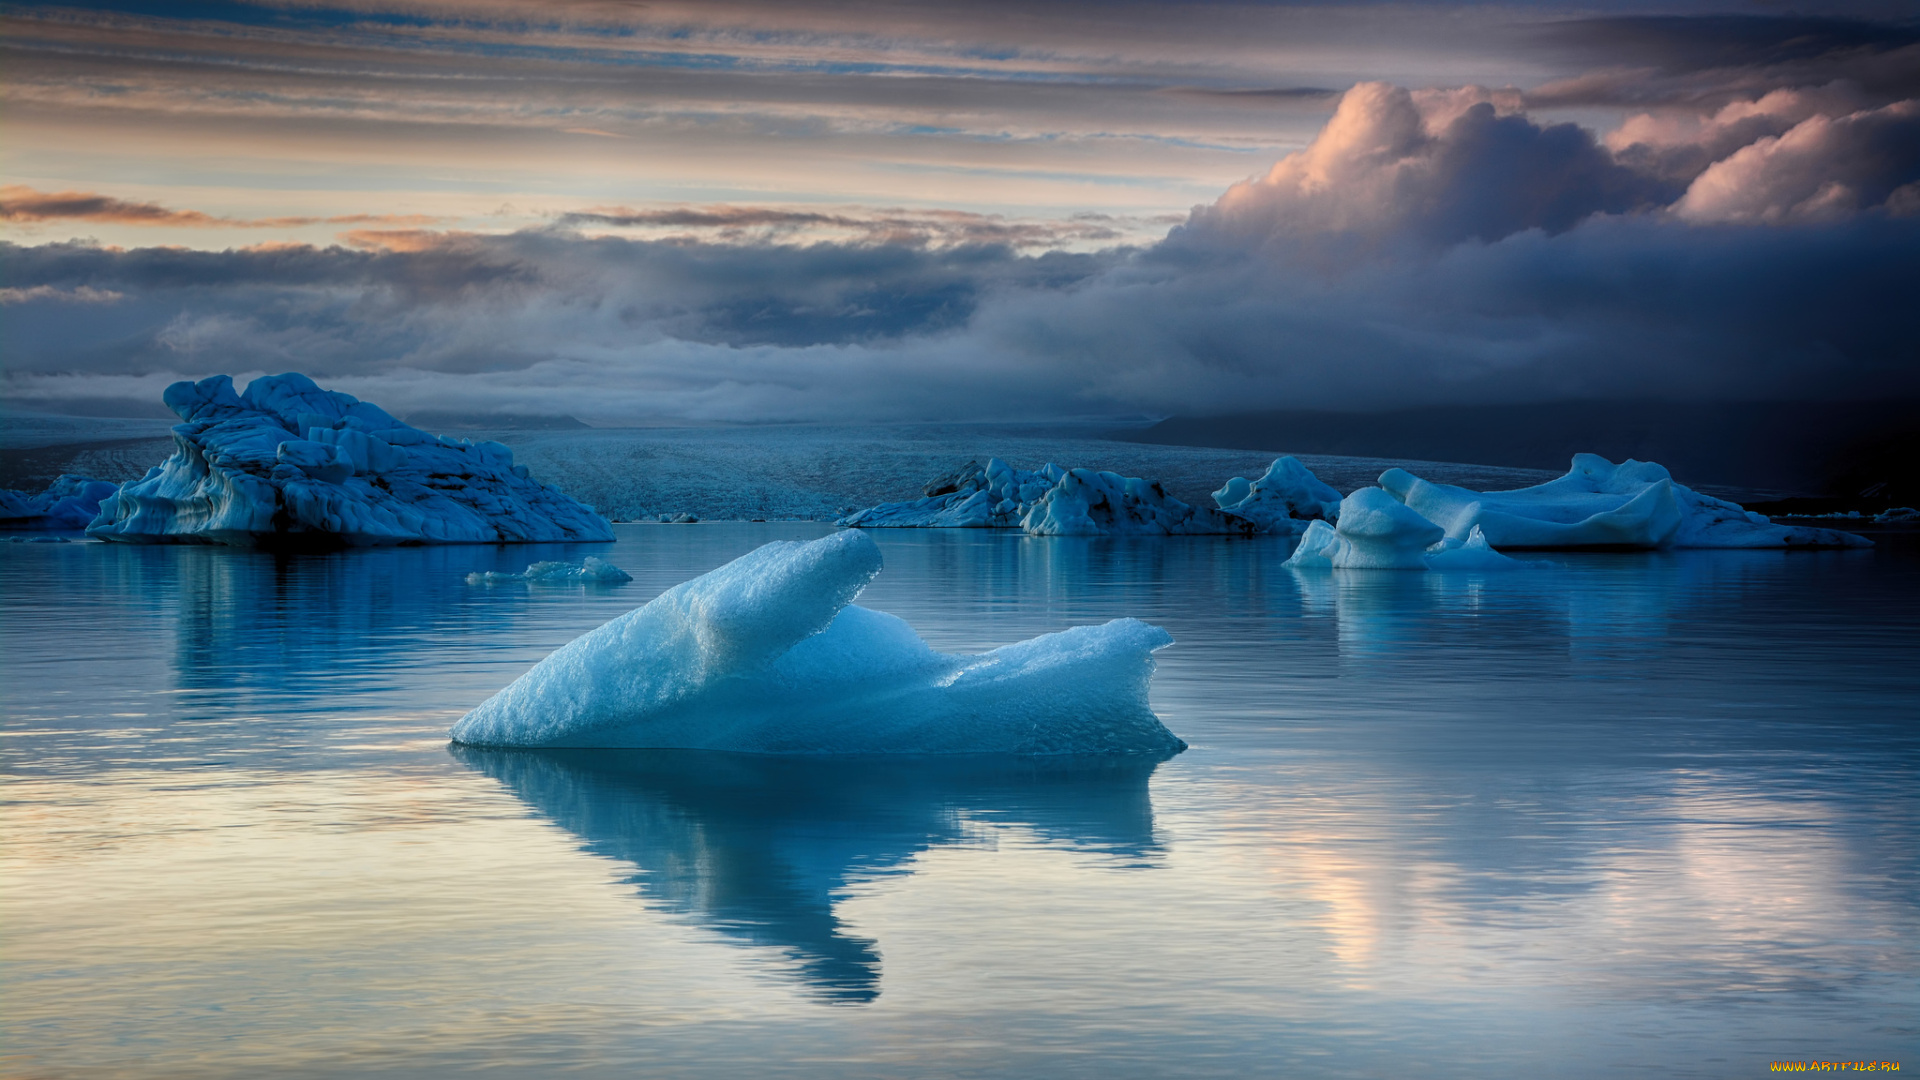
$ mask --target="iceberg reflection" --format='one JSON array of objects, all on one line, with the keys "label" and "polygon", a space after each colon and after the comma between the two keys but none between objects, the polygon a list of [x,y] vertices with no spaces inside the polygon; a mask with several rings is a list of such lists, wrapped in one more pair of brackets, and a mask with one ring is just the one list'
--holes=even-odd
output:
[{"label": "iceberg reflection", "polygon": [[630,881],[654,903],[739,944],[777,949],[798,963],[799,975],[816,994],[829,1002],[859,1004],[878,998],[881,960],[877,943],[848,933],[834,910],[837,901],[858,880],[911,870],[912,857],[933,847],[967,842],[982,821],[1024,827],[1044,840],[1113,856],[1126,866],[1149,865],[1158,852],[1147,782],[1163,757],[1038,758],[1001,756],[795,758],[685,750],[489,749],[453,745],[448,750],[464,764],[495,779],[542,815],[582,839],[584,851],[638,867]]}]

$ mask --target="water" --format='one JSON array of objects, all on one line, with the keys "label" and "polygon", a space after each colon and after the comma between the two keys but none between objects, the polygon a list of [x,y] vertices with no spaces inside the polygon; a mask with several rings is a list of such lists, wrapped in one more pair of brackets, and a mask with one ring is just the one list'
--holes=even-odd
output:
[{"label": "water", "polygon": [[[1502,575],[1292,574],[1275,541],[1086,541],[971,532],[877,532],[888,566],[862,602],[903,615],[943,650],[974,651],[1069,625],[1135,614],[1174,632],[1153,689],[1156,711],[1193,749],[1168,761],[794,761],[684,753],[518,753],[450,748],[443,733],[460,714],[577,633],[766,540],[820,535],[821,525],[622,526],[616,546],[365,551],[299,559],[204,547],[0,545],[0,660],[6,724],[0,913],[5,1073],[22,1076],[951,1076],[1747,1076],[1777,1059],[1920,1061],[1920,556],[1897,540],[1872,551],[1550,555],[1557,569]],[[635,575],[623,588],[468,587],[464,574],[592,552]]]}]

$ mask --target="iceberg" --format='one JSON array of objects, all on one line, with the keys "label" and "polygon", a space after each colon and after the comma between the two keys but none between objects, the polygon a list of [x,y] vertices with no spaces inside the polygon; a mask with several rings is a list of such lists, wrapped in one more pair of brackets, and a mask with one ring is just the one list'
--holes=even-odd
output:
[{"label": "iceberg", "polygon": [[1664,466],[1630,459],[1618,465],[1596,454],[1578,454],[1566,475],[1536,486],[1511,491],[1483,492],[1425,481],[1399,468],[1389,469],[1380,476],[1380,488],[1413,511],[1437,524],[1449,538],[1463,542],[1476,527],[1494,548],[1750,548],[1871,546],[1864,538],[1835,530],[1772,524],[1766,517],[1675,483]]},{"label": "iceberg", "polygon": [[900,618],[851,604],[881,568],[880,550],[865,533],[849,529],[812,542],[771,542],[571,641],[462,718],[450,732],[458,743],[483,746],[699,749],[784,754],[1173,753],[1186,746],[1160,723],[1147,702],[1154,652],[1172,643],[1166,631],[1131,618],[1068,629],[972,656],[936,653]]},{"label": "iceberg", "polygon": [[1358,489],[1344,499],[1339,509],[1337,526],[1320,519],[1310,523],[1298,546],[1284,565],[1301,568],[1428,570],[1426,559],[1428,549],[1443,542],[1443,530],[1378,487]]},{"label": "iceberg", "polygon": [[1234,477],[1211,495],[1219,509],[1252,522],[1264,532],[1301,535],[1314,520],[1332,521],[1337,518],[1341,497],[1338,491],[1320,480],[1293,456],[1283,456],[1275,460],[1263,476],[1250,482],[1242,477]]},{"label": "iceberg", "polygon": [[377,546],[407,544],[612,541],[612,526],[591,508],[531,478],[503,444],[436,437],[402,423],[372,404],[320,388],[302,374],[257,378],[238,396],[228,375],[170,385],[162,398],[185,422],[174,427],[175,452],[167,461],[104,500],[86,532],[103,540],[127,542],[201,542],[246,546]]},{"label": "iceberg", "polygon": [[118,491],[118,485],[78,475],[62,474],[40,493],[0,489],[0,529],[83,530],[98,515],[100,503]]},{"label": "iceberg", "polygon": [[589,556],[577,563],[562,561],[541,561],[530,564],[522,574],[496,571],[472,572],[466,575],[466,583],[474,585],[486,585],[514,582],[529,582],[547,584],[585,584],[616,585],[630,582],[633,577],[611,563],[593,556]]},{"label": "iceberg", "polygon": [[1070,469],[1026,511],[1020,523],[1027,534],[1039,536],[1089,535],[1252,535],[1262,530],[1249,520],[1218,509],[1191,506],[1167,494],[1161,484],[1088,469]]}]

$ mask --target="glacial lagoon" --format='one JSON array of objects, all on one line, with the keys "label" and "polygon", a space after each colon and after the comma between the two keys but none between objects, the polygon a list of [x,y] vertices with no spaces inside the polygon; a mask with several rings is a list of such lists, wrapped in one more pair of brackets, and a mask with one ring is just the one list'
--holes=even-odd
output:
[{"label": "glacial lagoon", "polygon": [[[0,1038],[8,1075],[33,1076],[986,1076],[1745,1076],[1777,1060],[1920,1060],[1920,545],[1890,534],[1874,550],[1543,554],[1552,568],[1496,574],[1287,570],[1285,540],[1040,538],[984,531],[877,531],[887,568],[859,602],[906,618],[937,650],[967,652],[1131,615],[1171,631],[1151,690],[1154,710],[1192,748],[1171,758],[781,758],[688,752],[490,751],[448,744],[449,725],[556,647],[674,585],[770,540],[822,536],[823,524],[616,525],[616,544],[415,548],[287,557],[214,547],[0,545],[0,693],[4,693],[4,824],[0,838]],[[593,554],[634,575],[625,586],[468,585],[466,574]]]}]

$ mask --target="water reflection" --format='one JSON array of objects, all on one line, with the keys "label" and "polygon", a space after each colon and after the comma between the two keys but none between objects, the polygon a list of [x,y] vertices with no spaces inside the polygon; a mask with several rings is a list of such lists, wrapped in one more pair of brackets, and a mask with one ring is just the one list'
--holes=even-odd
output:
[{"label": "water reflection", "polygon": [[879,996],[881,959],[877,943],[847,932],[834,907],[851,885],[877,875],[911,872],[913,856],[932,847],[968,842],[986,824],[1023,827],[1042,839],[1108,855],[1121,867],[1153,866],[1159,851],[1147,782],[1162,759],[961,757],[800,759],[693,751],[496,750],[451,746],[455,758],[500,782],[545,817],[582,839],[585,851],[639,868],[630,881],[654,902],[739,944],[775,948],[797,963],[799,976],[822,1000],[863,1004]]},{"label": "water reflection", "polygon": [[1469,629],[1481,664],[1487,646],[1580,664],[1592,661],[1595,673],[1610,665],[1657,662],[1671,655],[1673,628],[1685,622],[1716,618],[1764,593],[1788,587],[1801,592],[1821,576],[1844,575],[1846,585],[1857,585],[1859,570],[1874,557],[1869,551],[1807,552],[1731,550],[1619,554],[1556,553],[1532,569],[1499,573],[1291,570],[1291,575],[1302,615],[1334,619],[1341,661],[1363,666],[1459,643]]}]

